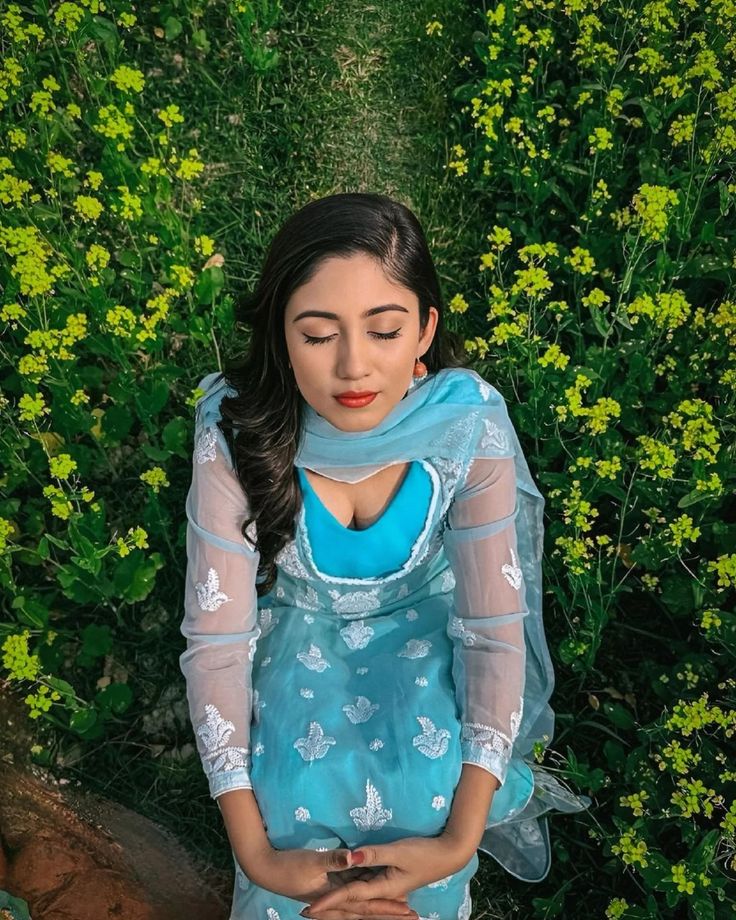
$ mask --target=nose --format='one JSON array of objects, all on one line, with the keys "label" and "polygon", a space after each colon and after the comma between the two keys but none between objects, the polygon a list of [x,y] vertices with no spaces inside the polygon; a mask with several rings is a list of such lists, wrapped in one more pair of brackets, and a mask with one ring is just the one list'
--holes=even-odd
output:
[{"label": "nose", "polygon": [[337,376],[342,379],[358,381],[369,373],[367,352],[364,341],[360,341],[360,335],[344,335],[339,338],[337,353]]}]

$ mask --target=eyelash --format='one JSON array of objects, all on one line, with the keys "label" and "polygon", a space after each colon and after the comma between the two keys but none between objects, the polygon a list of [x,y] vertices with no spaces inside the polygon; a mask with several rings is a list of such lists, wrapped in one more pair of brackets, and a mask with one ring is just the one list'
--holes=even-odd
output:
[{"label": "eyelash", "polygon": [[[305,342],[308,344],[322,344],[327,342],[334,336],[322,337],[314,337],[303,333],[305,337]],[[382,340],[399,338],[401,334],[399,329],[389,333],[368,333]]]}]

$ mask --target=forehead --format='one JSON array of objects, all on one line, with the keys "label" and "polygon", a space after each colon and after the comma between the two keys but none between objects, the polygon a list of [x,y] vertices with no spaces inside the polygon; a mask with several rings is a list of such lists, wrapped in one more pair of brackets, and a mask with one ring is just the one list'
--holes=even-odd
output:
[{"label": "forehead", "polygon": [[331,257],[320,264],[310,280],[293,291],[286,306],[286,311],[290,318],[306,309],[327,310],[341,316],[364,316],[367,311],[382,312],[372,308],[389,305],[402,307],[410,313],[412,306],[418,307],[418,298],[412,290],[397,283],[388,277],[380,263],[368,255],[362,253],[344,257]]}]

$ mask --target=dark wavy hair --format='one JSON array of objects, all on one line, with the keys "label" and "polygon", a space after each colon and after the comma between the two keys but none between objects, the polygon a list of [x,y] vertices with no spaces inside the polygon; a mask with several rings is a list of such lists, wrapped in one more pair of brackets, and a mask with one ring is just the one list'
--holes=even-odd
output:
[{"label": "dark wavy hair", "polygon": [[391,281],[412,290],[418,296],[421,330],[425,329],[431,304],[440,313],[433,341],[422,359],[431,374],[445,367],[467,366],[460,337],[444,328],[442,299],[437,275],[420,222],[409,208],[385,195],[368,193],[339,193],[312,201],[289,217],[272,239],[255,290],[236,304],[236,325],[247,325],[253,329],[246,357],[225,363],[223,377],[238,395],[222,398],[220,430],[228,443],[239,480],[247,496],[251,515],[242,526],[243,537],[249,539],[246,529],[255,521],[256,542],[248,541],[260,554],[257,582],[257,596],[269,594],[277,578],[276,555],[295,536],[296,516],[301,507],[301,493],[294,462],[302,433],[303,401],[290,368],[284,329],[284,310],[293,291],[310,280],[326,258],[364,253],[376,258]]}]

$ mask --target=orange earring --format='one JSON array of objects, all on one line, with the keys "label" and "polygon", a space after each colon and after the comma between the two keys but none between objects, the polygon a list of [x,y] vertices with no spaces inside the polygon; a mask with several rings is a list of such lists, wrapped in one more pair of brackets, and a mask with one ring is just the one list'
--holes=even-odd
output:
[{"label": "orange earring", "polygon": [[422,378],[426,376],[428,372],[426,365],[417,357],[415,364],[413,372],[413,377],[418,378]]}]

